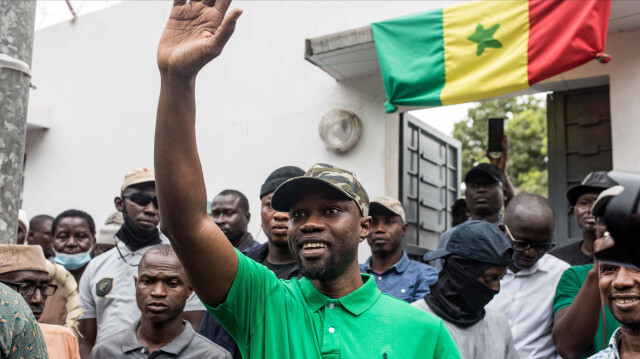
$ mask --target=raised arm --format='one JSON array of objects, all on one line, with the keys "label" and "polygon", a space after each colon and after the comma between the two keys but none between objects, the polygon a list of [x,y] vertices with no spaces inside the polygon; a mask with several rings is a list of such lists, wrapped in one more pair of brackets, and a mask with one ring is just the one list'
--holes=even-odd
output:
[{"label": "raised arm", "polygon": [[195,81],[197,73],[210,61],[219,55],[233,32],[235,24],[242,12],[237,9],[225,14],[232,0],[182,1],[176,0],[159,44],[157,58],[161,79],[161,88],[157,116],[155,139],[155,164],[156,182],[161,218],[161,231],[168,236],[190,279],[191,283],[199,298],[209,305],[216,306],[224,301],[237,272],[238,262],[233,247],[206,212],[206,191],[196,143],[195,122],[196,107],[195,102]]},{"label": "raised arm", "polygon": [[486,155],[490,162],[501,170],[505,179],[504,188],[506,190],[504,198],[504,207],[506,208],[510,200],[515,197],[516,193],[515,189],[508,175],[507,170],[509,155],[508,153],[509,149],[509,143],[506,134],[501,141],[502,151],[499,157],[495,157],[491,156],[490,151],[486,148]]}]

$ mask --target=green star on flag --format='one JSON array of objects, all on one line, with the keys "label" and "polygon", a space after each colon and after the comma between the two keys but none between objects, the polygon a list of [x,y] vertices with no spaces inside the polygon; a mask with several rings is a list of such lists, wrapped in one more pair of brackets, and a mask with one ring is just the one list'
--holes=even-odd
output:
[{"label": "green star on flag", "polygon": [[483,54],[485,48],[502,48],[502,44],[497,40],[493,38],[494,34],[500,26],[500,24],[496,24],[488,29],[484,29],[484,25],[478,23],[475,33],[468,37],[468,40],[472,41],[477,43],[477,49],[476,53],[478,57]]}]

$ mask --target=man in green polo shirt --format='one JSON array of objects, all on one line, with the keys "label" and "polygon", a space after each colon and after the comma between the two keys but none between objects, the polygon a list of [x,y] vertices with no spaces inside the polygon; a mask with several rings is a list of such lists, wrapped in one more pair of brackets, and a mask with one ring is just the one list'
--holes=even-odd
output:
[{"label": "man in green polo shirt", "polygon": [[367,237],[371,224],[368,195],[352,173],[327,165],[316,164],[304,176],[291,179],[277,188],[272,198],[273,209],[290,212],[288,235],[290,248],[306,278],[281,281],[272,272],[236,251],[206,212],[206,191],[195,139],[195,78],[200,69],[219,54],[232,33],[241,10],[232,10],[225,16],[231,0],[212,0],[194,1],[176,0],[159,44],[158,63],[161,75],[161,89],[156,127],[155,148],[156,181],[161,214],[161,229],[170,239],[199,297],[234,337],[244,358],[460,358],[457,347],[440,319],[380,292],[371,276],[360,273],[357,257],[358,244]]}]

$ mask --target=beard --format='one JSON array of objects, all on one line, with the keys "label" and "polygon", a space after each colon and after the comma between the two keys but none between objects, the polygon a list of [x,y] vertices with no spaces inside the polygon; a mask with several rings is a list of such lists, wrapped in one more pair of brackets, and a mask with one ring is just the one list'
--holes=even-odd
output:
[{"label": "beard", "polygon": [[327,259],[319,263],[312,264],[303,262],[300,256],[296,254],[296,261],[300,270],[301,275],[309,279],[323,281],[331,280],[343,275],[357,256],[358,247],[355,246],[340,254],[340,258],[332,251]]}]

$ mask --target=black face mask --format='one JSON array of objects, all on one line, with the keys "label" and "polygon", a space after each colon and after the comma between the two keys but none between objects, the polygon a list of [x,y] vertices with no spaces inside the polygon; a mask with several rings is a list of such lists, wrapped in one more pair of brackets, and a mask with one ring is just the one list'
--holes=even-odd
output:
[{"label": "black face mask", "polygon": [[157,227],[155,227],[151,230],[146,230],[139,228],[135,222],[131,219],[125,211],[123,211],[124,223],[120,229],[116,234],[117,237],[125,243],[130,250],[135,251],[144,247],[161,243],[159,235],[159,231]]},{"label": "black face mask", "polygon": [[[439,276],[438,281],[430,286],[431,293],[426,295],[424,299],[434,313],[443,319],[459,326],[466,327],[473,325],[484,318],[485,312],[484,308],[498,292],[482,284],[471,274],[453,256],[446,259],[444,267]],[[493,265],[477,262],[482,268],[474,268],[473,272],[479,272],[478,276],[491,267]]]}]

